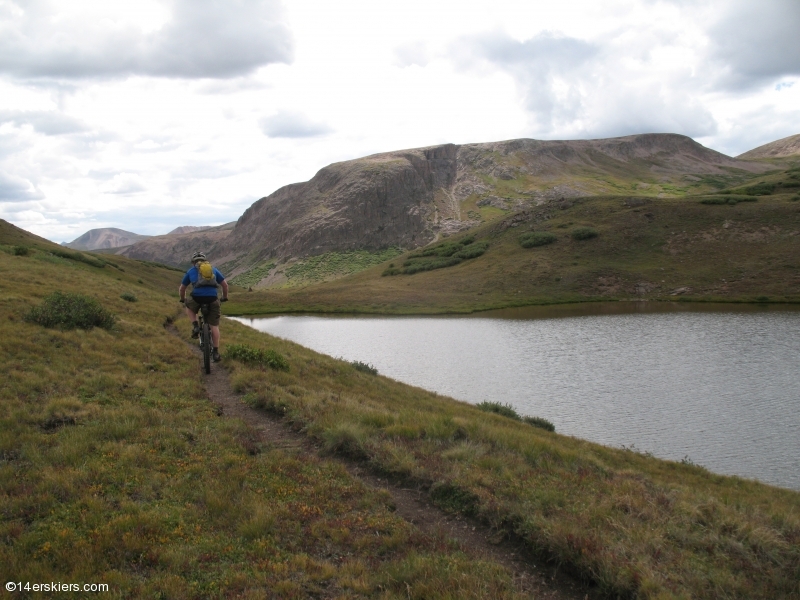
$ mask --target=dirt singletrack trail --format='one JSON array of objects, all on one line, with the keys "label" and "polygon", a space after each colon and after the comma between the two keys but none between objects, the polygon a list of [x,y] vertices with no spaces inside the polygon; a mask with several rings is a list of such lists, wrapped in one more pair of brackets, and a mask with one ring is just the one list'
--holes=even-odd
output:
[{"label": "dirt singletrack trail", "polygon": [[[442,534],[456,541],[460,549],[468,555],[502,564],[512,573],[516,590],[531,597],[558,600],[593,600],[601,598],[596,591],[562,572],[558,567],[538,559],[520,543],[498,538],[497,532],[476,520],[457,515],[448,514],[432,504],[424,490],[408,488],[376,475],[357,462],[338,456],[325,455],[324,459],[338,462],[366,486],[384,490],[390,494],[397,514],[427,534],[434,535]],[[247,424],[260,443],[302,456],[304,454],[319,456],[321,450],[306,436],[293,430],[278,417],[250,407],[242,402],[242,395],[233,390],[223,362],[213,364],[210,375],[204,374],[208,399],[216,406],[221,417],[238,418]],[[198,359],[198,368],[201,372],[201,354],[197,346],[191,345]],[[171,328],[173,334],[178,335],[177,329]]]}]

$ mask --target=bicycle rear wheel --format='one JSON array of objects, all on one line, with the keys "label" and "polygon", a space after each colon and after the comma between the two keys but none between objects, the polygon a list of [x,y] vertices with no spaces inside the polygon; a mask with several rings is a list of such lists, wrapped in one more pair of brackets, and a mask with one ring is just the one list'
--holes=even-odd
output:
[{"label": "bicycle rear wheel", "polygon": [[211,368],[211,363],[212,341],[210,327],[207,323],[203,322],[201,334],[203,341],[202,347],[203,355],[203,365],[206,374],[210,374]]}]

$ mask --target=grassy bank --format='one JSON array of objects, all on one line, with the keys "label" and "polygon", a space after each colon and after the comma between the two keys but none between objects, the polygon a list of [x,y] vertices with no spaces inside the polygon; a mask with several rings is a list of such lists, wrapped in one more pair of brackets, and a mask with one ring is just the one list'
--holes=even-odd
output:
[{"label": "grassy bank", "polygon": [[[0,557],[8,580],[105,582],[118,597],[206,598],[211,597],[513,597],[510,573],[492,563],[472,560],[440,538],[425,536],[393,515],[386,498],[365,488],[337,464],[315,456],[302,461],[290,452],[258,445],[244,423],[218,417],[204,395],[197,362],[184,342],[162,326],[178,314],[174,292],[179,274],[115,256],[113,267],[58,257],[31,243],[25,256],[12,250],[27,240],[5,240],[0,229],[3,316],[5,384],[0,392]],[[532,550],[597,583],[609,596],[651,598],[800,598],[800,494],[736,478],[713,475],[703,469],[584,442],[399,383],[232,322],[224,322],[223,349],[236,343],[238,359],[226,358],[235,386],[252,406],[278,415],[320,443],[326,452],[346,455],[394,478],[422,485],[441,507],[491,522],[500,535],[515,535]],[[90,295],[119,318],[113,328],[63,331],[24,321],[22,317],[55,289]],[[176,320],[180,335],[189,340],[189,322]]]},{"label": "grassy bank", "polygon": [[[621,196],[573,199],[512,214],[441,243],[457,242],[468,236],[486,247],[483,254],[469,260],[453,261],[444,268],[407,274],[413,252],[380,265],[338,280],[294,290],[235,291],[228,314],[261,314],[273,312],[352,312],[410,314],[478,311],[513,306],[630,299],[702,302],[800,302],[800,202],[795,201],[795,192],[775,186],[775,194],[747,197],[754,201],[729,203],[738,194],[676,198]],[[531,244],[532,239],[549,239],[547,244]],[[723,204],[705,202],[716,197],[724,200]],[[581,231],[593,232],[582,238]]]},{"label": "grassy bank", "polygon": [[521,538],[534,550],[596,582],[611,596],[650,598],[771,598],[800,596],[800,494],[733,477],[717,476],[697,466],[660,460],[625,450],[616,450],[564,436],[396,382],[262,334],[237,330],[236,339],[255,348],[268,348],[291,357],[289,372],[272,372],[234,361],[234,383],[252,405],[282,416],[320,442],[328,451],[349,455],[392,477],[426,485],[433,500],[446,509],[480,517],[499,531]]}]

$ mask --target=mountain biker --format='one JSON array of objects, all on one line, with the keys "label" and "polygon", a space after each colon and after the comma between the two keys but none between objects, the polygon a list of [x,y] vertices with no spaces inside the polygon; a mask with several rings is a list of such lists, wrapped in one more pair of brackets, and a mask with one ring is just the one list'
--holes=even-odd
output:
[{"label": "mountain biker", "polygon": [[[180,303],[185,303],[187,314],[191,319],[193,327],[192,338],[197,338],[200,330],[197,318],[197,313],[204,304],[210,304],[207,319],[211,329],[212,345],[212,358],[214,362],[220,362],[219,346],[220,336],[219,325],[221,314],[221,307],[220,303],[228,300],[228,284],[221,272],[213,267],[213,283],[204,285],[197,265],[207,260],[205,254],[198,251],[193,254],[191,261],[193,266],[186,272],[179,288]],[[192,291],[188,300],[185,295],[188,284],[192,284]],[[217,287],[221,287],[223,294],[221,301],[217,294]]]}]

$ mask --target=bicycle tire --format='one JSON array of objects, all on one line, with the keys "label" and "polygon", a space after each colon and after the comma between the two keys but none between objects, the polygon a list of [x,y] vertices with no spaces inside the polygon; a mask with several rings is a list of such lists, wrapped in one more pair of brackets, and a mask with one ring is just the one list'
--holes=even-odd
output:
[{"label": "bicycle tire", "polygon": [[202,347],[203,353],[203,364],[206,375],[211,373],[211,363],[212,341],[210,327],[207,323],[203,322],[201,334],[203,341]]}]

